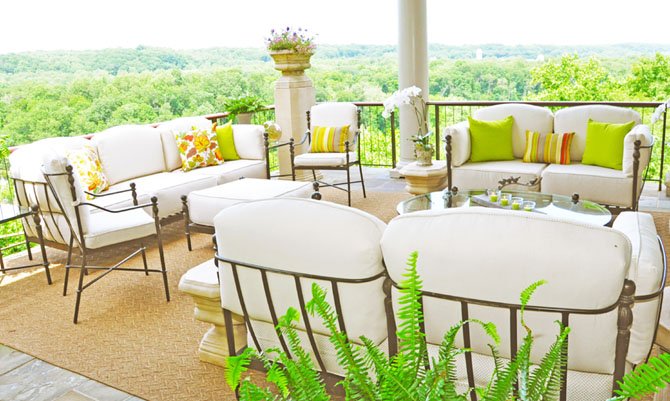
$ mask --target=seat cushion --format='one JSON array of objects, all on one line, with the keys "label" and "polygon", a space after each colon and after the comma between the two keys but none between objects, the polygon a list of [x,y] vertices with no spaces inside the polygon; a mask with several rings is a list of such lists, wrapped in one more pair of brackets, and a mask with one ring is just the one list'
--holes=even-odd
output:
[{"label": "seat cushion", "polygon": [[588,120],[592,119],[596,121],[619,124],[628,122],[632,120],[637,124],[641,123],[640,114],[631,109],[605,105],[589,105],[585,106],[581,106],[565,108],[556,112],[554,120],[554,133],[576,132],[571,148],[571,161],[581,161],[586,144],[586,133]]},{"label": "seat cushion", "polygon": [[111,185],[134,178],[161,172],[166,169],[163,152],[163,147],[159,131],[149,125],[124,125],[110,128],[94,135],[91,141],[96,146],[100,160],[103,166],[103,170]]},{"label": "seat cushion", "polygon": [[266,178],[266,168],[264,160],[259,160],[239,159],[241,160],[228,161],[224,161],[224,163],[217,166],[211,166],[197,169],[188,173],[196,176],[205,176],[215,178],[217,186],[218,185],[243,178]]},{"label": "seat cushion", "polygon": [[[164,172],[134,179],[111,186],[110,191],[129,189],[130,182],[134,182],[136,185],[139,203],[149,203],[152,196],[156,196],[158,199],[159,217],[162,218],[182,211],[181,195],[187,195],[192,191],[212,187],[216,185],[216,178],[202,175],[195,175],[191,172],[185,173],[181,171],[175,171],[171,172]],[[130,193],[124,193],[105,197],[96,198],[92,203],[108,208],[120,208],[127,207],[132,205],[132,198]]]},{"label": "seat cushion", "polygon": [[[295,157],[294,162],[296,167],[324,166],[331,167],[338,167],[346,165],[346,153],[305,153]],[[359,160],[355,152],[349,152],[349,163]]]},{"label": "seat cushion", "polygon": [[247,179],[232,181],[222,185],[192,192],[188,195],[189,215],[192,222],[203,225],[212,226],[214,218],[219,211],[238,203],[252,200],[287,197],[309,198],[313,192],[311,183],[307,182],[280,180],[272,180],[248,178]]},{"label": "seat cushion", "polygon": [[509,116],[513,116],[514,122],[512,129],[512,137],[513,153],[515,158],[522,158],[525,148],[525,132],[528,130],[541,133],[548,133],[553,132],[553,114],[548,108],[524,104],[502,104],[476,110],[473,114],[473,118],[486,121],[500,120]]},{"label": "seat cushion", "polygon": [[600,204],[630,207],[632,203],[632,178],[626,176],[622,171],[596,166],[575,163],[568,165],[562,165],[552,164],[542,171],[541,192],[570,196],[576,192],[583,198]]},{"label": "seat cushion", "polygon": [[494,188],[499,185],[499,181],[505,178],[516,177],[520,177],[520,182],[529,182],[541,176],[542,172],[547,165],[542,163],[524,163],[522,160],[517,159],[510,161],[498,161],[474,163],[466,163],[452,170],[453,185],[461,189],[479,189]]},{"label": "seat cushion", "polygon": [[86,247],[93,249],[124,242],[149,236],[156,233],[155,224],[154,220],[141,209],[118,213],[99,213],[91,214],[89,220],[89,232],[85,235]]},{"label": "seat cushion", "polygon": [[[629,271],[628,278],[636,283],[636,296],[647,295],[658,290],[662,282],[664,267],[663,255],[661,251],[653,218],[650,214],[634,212],[622,212],[613,223],[613,228],[622,232],[630,239],[632,247],[631,265]],[[633,324],[631,330],[631,337],[628,354],[628,361],[634,364],[642,363],[646,358],[651,348],[655,331],[660,303],[658,298],[653,300],[636,302],[633,308]]]}]

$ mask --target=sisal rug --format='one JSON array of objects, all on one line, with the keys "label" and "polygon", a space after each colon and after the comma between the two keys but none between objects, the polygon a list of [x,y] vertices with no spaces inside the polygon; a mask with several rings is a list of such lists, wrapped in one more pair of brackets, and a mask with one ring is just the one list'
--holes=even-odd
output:
[{"label": "sisal rug", "polygon": [[[194,251],[187,252],[181,220],[165,225],[163,232],[172,301],[166,303],[160,275],[154,273],[148,277],[137,273],[114,272],[83,293],[79,325],[72,325],[75,279],[70,278],[70,294],[62,296],[64,252],[48,248],[54,284],[48,287],[42,270],[0,276],[0,342],[53,364],[148,400],[235,400],[234,396],[225,383],[222,368],[198,360],[197,353],[198,343],[210,326],[194,320],[192,299],[177,290],[179,279],[189,268],[213,257],[210,236],[194,234]],[[360,191],[352,194],[352,206],[370,212],[386,222],[396,216],[395,205],[410,196],[404,193],[370,192],[365,200]],[[95,253],[92,264],[108,264],[117,260],[131,245],[101,250]],[[653,213],[658,230],[666,246],[670,245],[669,221],[670,213]],[[346,193],[324,187],[322,199],[346,205]],[[154,245],[149,243],[149,264],[158,260]],[[131,262],[136,266],[142,265],[139,257]],[[25,257],[10,263],[25,263]]]}]

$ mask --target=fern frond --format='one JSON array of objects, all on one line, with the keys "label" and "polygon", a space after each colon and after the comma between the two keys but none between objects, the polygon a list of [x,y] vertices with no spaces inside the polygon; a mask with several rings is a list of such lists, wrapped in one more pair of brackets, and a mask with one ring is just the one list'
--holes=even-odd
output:
[{"label": "fern frond", "polygon": [[417,377],[422,377],[425,367],[428,362],[427,350],[426,346],[425,335],[421,330],[424,319],[421,297],[422,283],[417,271],[417,264],[418,254],[416,251],[411,253],[407,261],[407,267],[406,271],[403,275],[404,279],[399,285],[399,289],[400,295],[399,300],[398,319],[399,321],[397,335],[399,347],[397,352],[404,355],[406,360],[410,363]]},{"label": "fern frond", "polygon": [[556,322],[559,326],[559,333],[556,339],[542,359],[538,367],[531,374],[530,380],[524,390],[527,395],[529,400],[551,400],[556,399],[559,395],[563,377],[562,374],[566,368],[567,361],[566,344],[570,328],[563,326],[560,322]]},{"label": "fern frond", "polygon": [[349,341],[345,333],[341,332],[337,324],[337,317],[333,309],[326,300],[326,291],[317,284],[313,282],[312,289],[312,299],[306,304],[306,308],[311,315],[318,314],[322,319],[324,324],[331,334],[329,339],[336,351],[339,365],[345,370],[345,379],[342,383],[346,391],[355,394],[347,399],[355,399],[360,396],[360,399],[369,400],[376,400],[375,387],[371,379],[365,369],[365,364],[358,347],[353,347]]},{"label": "fern frond", "polygon": [[253,348],[246,348],[242,353],[236,356],[228,356],[225,361],[224,375],[227,383],[234,391],[239,386],[241,379],[243,373],[247,371],[251,361],[251,358],[257,354]]},{"label": "fern frond", "polygon": [[620,387],[620,390],[615,390],[616,396],[610,399],[610,401],[617,401],[632,398],[638,399],[644,396],[652,394],[665,387],[670,383],[670,354],[665,353],[658,356],[650,358],[648,362],[637,366],[635,370],[625,375],[622,380],[618,382]]},{"label": "fern frond", "polygon": [[241,382],[239,390],[239,401],[268,401],[279,400],[279,398],[273,394],[270,390],[262,388],[256,385],[247,378]]}]

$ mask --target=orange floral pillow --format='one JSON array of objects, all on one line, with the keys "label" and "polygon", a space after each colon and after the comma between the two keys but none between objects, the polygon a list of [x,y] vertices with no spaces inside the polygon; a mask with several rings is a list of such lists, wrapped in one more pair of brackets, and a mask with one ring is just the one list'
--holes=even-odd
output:
[{"label": "orange floral pillow", "polygon": [[194,127],[191,131],[178,133],[175,137],[182,162],[182,171],[189,171],[197,168],[221,164],[223,161],[218,145],[216,133],[209,130],[199,130]]}]

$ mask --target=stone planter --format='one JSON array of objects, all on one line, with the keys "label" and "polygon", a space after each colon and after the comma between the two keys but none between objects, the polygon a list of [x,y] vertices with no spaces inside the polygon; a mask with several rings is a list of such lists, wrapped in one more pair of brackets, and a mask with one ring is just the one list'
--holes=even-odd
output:
[{"label": "stone planter", "polygon": [[311,67],[310,60],[312,53],[298,53],[288,50],[283,50],[279,51],[270,51],[269,54],[273,59],[275,64],[274,68],[282,72],[282,75],[300,75],[304,74],[304,70]]},{"label": "stone planter", "polygon": [[432,147],[426,148],[420,144],[415,144],[415,148],[416,162],[417,166],[430,166],[433,164],[432,161],[434,150]]},{"label": "stone planter", "polygon": [[237,123],[240,124],[251,124],[252,113],[241,113],[237,115]]}]

